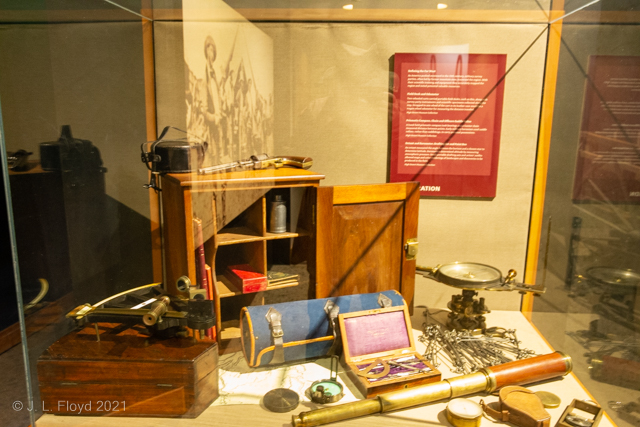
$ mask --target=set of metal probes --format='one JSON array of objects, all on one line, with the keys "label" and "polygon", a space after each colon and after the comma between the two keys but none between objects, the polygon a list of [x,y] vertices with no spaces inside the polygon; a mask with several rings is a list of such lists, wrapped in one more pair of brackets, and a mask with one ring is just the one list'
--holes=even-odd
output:
[{"label": "set of metal probes", "polygon": [[369,382],[374,382],[382,379],[387,380],[405,377],[417,374],[431,371],[431,368],[424,363],[421,359],[412,356],[398,358],[385,360],[381,359],[376,359],[373,363],[357,364],[359,371],[357,375],[367,378]]},{"label": "set of metal probes", "polygon": [[484,368],[531,357],[535,355],[534,351],[520,347],[520,342],[517,338],[515,329],[489,328],[482,334],[474,334],[467,330],[455,331],[444,330],[438,325],[428,325],[424,323],[423,328],[423,333],[418,340],[426,345],[424,357],[436,367],[443,363],[453,372],[459,374],[468,374]]}]

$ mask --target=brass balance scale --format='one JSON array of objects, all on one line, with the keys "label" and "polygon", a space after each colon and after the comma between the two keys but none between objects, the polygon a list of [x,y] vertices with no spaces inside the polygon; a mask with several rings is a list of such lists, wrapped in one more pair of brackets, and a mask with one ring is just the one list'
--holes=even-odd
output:
[{"label": "brass balance scale", "polygon": [[430,267],[416,266],[416,273],[428,278],[461,290],[461,294],[453,295],[451,301],[447,305],[450,311],[447,323],[447,327],[458,330],[470,330],[476,332],[483,332],[487,329],[484,315],[490,312],[483,297],[475,298],[479,291],[518,291],[524,293],[528,292],[536,294],[541,294],[545,292],[545,287],[541,285],[530,285],[516,282],[515,278],[517,274],[515,270],[510,270],[504,278],[501,271],[494,267],[484,264],[469,262],[456,262],[436,266],[435,268]]}]

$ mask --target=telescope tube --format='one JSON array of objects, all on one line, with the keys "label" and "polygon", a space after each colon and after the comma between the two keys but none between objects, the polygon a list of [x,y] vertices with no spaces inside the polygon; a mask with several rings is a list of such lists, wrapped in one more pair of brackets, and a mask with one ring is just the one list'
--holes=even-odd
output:
[{"label": "telescope tube", "polygon": [[383,413],[398,410],[446,399],[450,399],[482,392],[491,392],[508,385],[519,385],[547,380],[566,375],[572,371],[572,362],[570,357],[560,352],[515,361],[482,369],[474,373],[456,377],[433,383],[406,389],[381,394],[373,398],[300,413],[292,416],[292,427],[311,427],[377,413]]}]

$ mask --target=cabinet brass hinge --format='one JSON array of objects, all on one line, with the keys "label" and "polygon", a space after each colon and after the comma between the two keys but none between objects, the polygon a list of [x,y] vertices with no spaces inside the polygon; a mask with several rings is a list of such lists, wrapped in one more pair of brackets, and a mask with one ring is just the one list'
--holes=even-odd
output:
[{"label": "cabinet brass hinge", "polygon": [[416,238],[412,238],[407,240],[404,246],[404,249],[406,253],[406,259],[408,260],[412,260],[416,258],[418,251],[418,239]]}]

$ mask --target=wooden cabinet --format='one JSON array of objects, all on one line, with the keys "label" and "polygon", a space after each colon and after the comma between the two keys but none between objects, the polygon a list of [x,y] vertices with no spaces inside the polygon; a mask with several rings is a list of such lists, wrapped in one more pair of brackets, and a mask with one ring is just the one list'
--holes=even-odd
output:
[{"label": "wooden cabinet", "polygon": [[[318,185],[325,176],[312,171],[290,168],[234,172],[213,175],[169,174],[162,177],[163,248],[165,287],[170,294],[189,297],[189,290],[182,288],[179,279],[186,275],[194,285],[196,281],[198,235],[202,235],[206,263],[212,267],[215,286],[213,290],[219,341],[239,337],[238,321],[240,309],[244,306],[293,299],[305,299],[394,289],[399,291],[411,307],[413,298],[415,263],[405,252],[405,242],[416,238],[419,193],[417,183],[324,187]],[[228,265],[248,264],[261,274],[283,272],[295,278],[282,282],[270,281],[266,291],[245,295],[229,281],[226,273]],[[287,206],[287,231],[283,233],[268,232],[269,206],[276,195],[282,196]],[[201,221],[201,234],[193,220],[197,218]],[[290,287],[286,292],[277,290]]]}]

